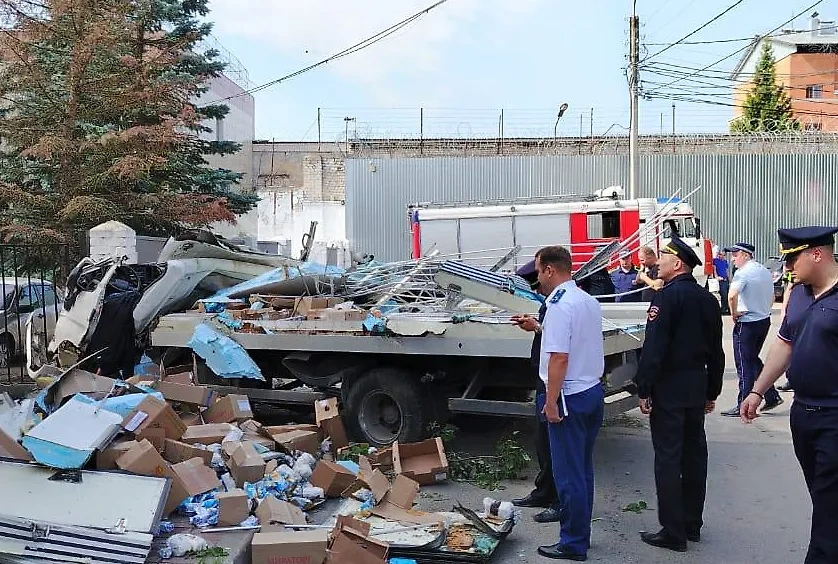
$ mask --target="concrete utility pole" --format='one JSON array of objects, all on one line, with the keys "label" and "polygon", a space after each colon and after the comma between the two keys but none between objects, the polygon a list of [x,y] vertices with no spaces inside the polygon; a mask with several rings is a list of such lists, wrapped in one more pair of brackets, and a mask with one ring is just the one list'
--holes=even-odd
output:
[{"label": "concrete utility pole", "polygon": [[629,166],[630,170],[629,193],[629,199],[637,198],[637,189],[639,181],[638,154],[639,148],[638,137],[639,119],[638,121],[639,83],[639,18],[636,14],[636,0],[634,0],[634,6],[632,15],[629,21],[629,37],[630,43],[629,68],[630,114],[630,143]]}]

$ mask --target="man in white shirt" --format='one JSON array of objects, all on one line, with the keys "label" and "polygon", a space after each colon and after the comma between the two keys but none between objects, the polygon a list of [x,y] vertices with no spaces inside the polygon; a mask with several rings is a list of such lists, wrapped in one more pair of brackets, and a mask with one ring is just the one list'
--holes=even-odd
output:
[{"label": "man in white shirt", "polygon": [[[725,416],[739,417],[741,403],[750,392],[763,368],[763,363],[759,356],[770,329],[771,322],[770,317],[774,300],[774,286],[771,272],[754,259],[755,246],[748,243],[738,243],[723,250],[732,253],[732,259],[737,269],[730,285],[728,300],[731,315],[734,321],[733,338],[734,357],[739,379],[739,392],[737,406],[721,413]],[[771,386],[765,393],[765,403],[761,411],[770,411],[784,402],[775,388]]]},{"label": "man in white shirt", "polygon": [[604,392],[600,381],[604,371],[601,307],[597,300],[577,287],[571,277],[572,259],[568,250],[557,245],[540,249],[536,255],[536,267],[542,292],[547,295],[547,309],[543,323],[539,375],[545,386],[544,414],[548,422],[553,474],[558,494],[561,526],[559,540],[556,544],[538,547],[538,553],[547,558],[584,561],[590,546],[591,520],[594,495],[594,477],[593,454],[595,441],[603,420]]}]

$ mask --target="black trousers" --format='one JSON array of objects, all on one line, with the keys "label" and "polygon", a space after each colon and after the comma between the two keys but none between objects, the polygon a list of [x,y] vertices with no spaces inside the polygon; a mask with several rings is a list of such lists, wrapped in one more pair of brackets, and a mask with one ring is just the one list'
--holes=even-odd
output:
[{"label": "black trousers", "polygon": [[702,515],[705,501],[708,455],[704,424],[704,408],[675,408],[653,403],[650,418],[651,433],[655,456],[654,464],[659,520],[664,530],[676,539],[686,541],[687,532],[698,533],[703,525]]},{"label": "black trousers", "polygon": [[[530,496],[543,501],[545,505],[557,508],[558,500],[552,468],[552,462],[549,435],[549,425],[540,412],[536,414],[535,447],[539,470],[535,480],[535,487]],[[542,382],[536,391],[541,394],[546,393]]]},{"label": "black trousers", "polygon": [[812,502],[812,512],[810,542],[805,564],[833,564],[838,562],[838,408],[820,409],[812,408],[795,401],[790,410],[790,423],[795,453],[801,466]]}]

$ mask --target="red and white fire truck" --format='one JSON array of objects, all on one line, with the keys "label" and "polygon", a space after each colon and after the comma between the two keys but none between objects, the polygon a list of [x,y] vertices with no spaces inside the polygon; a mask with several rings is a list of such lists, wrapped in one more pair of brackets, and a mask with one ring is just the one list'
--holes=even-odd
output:
[{"label": "red and white fire truck", "polygon": [[[633,240],[629,246],[635,257],[640,246],[648,245],[657,251],[667,243],[673,232],[692,246],[704,263],[693,271],[699,283],[703,285],[708,275],[712,274],[712,242],[701,233],[700,222],[689,203],[673,198],[647,198],[625,199],[623,188],[615,186],[599,190],[591,196],[573,195],[486,202],[417,204],[408,206],[412,239],[412,258],[420,258],[436,250],[439,256],[455,259],[479,266],[492,266],[519,244],[523,249],[504,267],[515,268],[529,261],[537,249],[547,245],[561,244],[571,250],[575,269],[582,265],[604,246],[616,240]],[[639,231],[641,236],[633,237]]]}]

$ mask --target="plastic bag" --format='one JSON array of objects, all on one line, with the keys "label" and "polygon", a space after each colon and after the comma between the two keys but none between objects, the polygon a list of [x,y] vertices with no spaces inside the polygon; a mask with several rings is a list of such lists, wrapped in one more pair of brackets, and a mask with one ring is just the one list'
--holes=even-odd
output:
[{"label": "plastic bag", "polygon": [[181,557],[190,552],[199,552],[208,548],[207,542],[202,538],[198,536],[190,534],[176,534],[169,538],[166,545],[171,551],[171,555],[175,557]]}]

